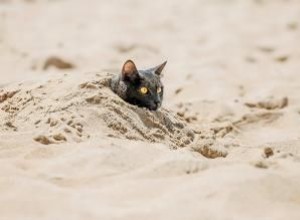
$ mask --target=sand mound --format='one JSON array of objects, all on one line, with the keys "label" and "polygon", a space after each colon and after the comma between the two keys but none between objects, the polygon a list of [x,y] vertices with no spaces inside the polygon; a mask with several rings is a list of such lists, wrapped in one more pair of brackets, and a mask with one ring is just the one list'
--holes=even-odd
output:
[{"label": "sand mound", "polygon": [[[0,94],[1,100],[0,107],[3,111],[1,113],[2,123],[1,132],[18,131],[31,131],[33,136],[32,139],[45,145],[52,144],[57,144],[67,142],[80,142],[88,139],[92,136],[96,136],[100,133],[113,138],[123,138],[131,140],[137,140],[155,143],[163,143],[174,149],[181,147],[190,147],[211,158],[227,155],[222,152],[213,150],[209,147],[214,146],[215,140],[211,133],[197,130],[187,125],[185,121],[174,113],[166,109],[162,108],[157,111],[150,111],[144,108],[140,108],[126,103],[110,90],[109,85],[112,74],[96,74],[88,74],[84,77],[77,75],[65,75],[52,80],[47,81],[43,84],[29,83],[13,85],[9,88],[2,89]],[[78,80],[78,77],[86,79],[86,81]],[[102,128],[98,128],[100,123]],[[103,122],[95,123],[100,120]]]}]

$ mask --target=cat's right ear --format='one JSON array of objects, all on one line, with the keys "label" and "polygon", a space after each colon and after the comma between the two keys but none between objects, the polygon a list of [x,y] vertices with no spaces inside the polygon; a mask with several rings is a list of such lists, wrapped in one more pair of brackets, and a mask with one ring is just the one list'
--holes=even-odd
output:
[{"label": "cat's right ear", "polygon": [[137,69],[133,61],[131,60],[127,60],[124,64],[122,68],[122,78],[123,80],[127,80],[132,82],[136,82],[139,78],[139,74]]}]

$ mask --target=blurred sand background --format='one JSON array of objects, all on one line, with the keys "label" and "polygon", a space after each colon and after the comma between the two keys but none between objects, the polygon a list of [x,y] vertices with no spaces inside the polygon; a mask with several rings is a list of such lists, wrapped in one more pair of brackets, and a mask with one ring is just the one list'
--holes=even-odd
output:
[{"label": "blurred sand background", "polygon": [[[267,220],[300,219],[300,7],[300,2],[296,0],[190,0],[183,1],[92,0],[0,0],[0,216],[0,220],[23,219],[90,219],[163,219],[200,219],[204,220],[231,219]],[[165,96],[162,110],[156,114],[127,106],[102,87],[103,73],[118,73],[126,59],[133,59],[140,69],[154,66],[168,60],[164,74]],[[142,120],[164,114],[174,123],[184,124],[184,128],[171,134],[165,140],[163,135],[152,139],[153,124]],[[193,130],[199,139],[195,146],[176,146],[176,140],[183,140]],[[53,56],[68,63],[55,63],[58,68],[53,65]],[[119,122],[117,129],[111,129],[108,124]],[[122,116],[118,118],[118,105]]]}]

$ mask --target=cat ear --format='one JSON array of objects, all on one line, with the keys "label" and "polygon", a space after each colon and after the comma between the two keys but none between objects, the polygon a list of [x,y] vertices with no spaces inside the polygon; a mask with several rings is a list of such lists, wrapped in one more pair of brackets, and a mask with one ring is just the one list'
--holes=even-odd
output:
[{"label": "cat ear", "polygon": [[160,76],[162,71],[167,63],[167,61],[165,61],[165,62],[154,68],[155,75],[156,74]]},{"label": "cat ear", "polygon": [[124,64],[122,68],[122,77],[124,80],[135,81],[138,79],[139,79],[139,74],[137,69],[133,61],[131,60],[127,60]]}]

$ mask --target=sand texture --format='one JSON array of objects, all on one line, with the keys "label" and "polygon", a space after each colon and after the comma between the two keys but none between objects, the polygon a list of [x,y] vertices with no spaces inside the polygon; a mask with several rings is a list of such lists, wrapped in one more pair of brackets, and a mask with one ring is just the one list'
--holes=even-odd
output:
[{"label": "sand texture", "polygon": [[[142,219],[173,220],[300,220],[300,2],[295,0],[189,0],[185,1],[89,0],[0,0],[0,220],[51,220],[55,219],[86,220],[138,220]],[[168,60],[162,79],[165,90],[163,105],[158,111],[151,111],[128,104],[110,90],[110,79],[120,72],[123,62],[131,58],[140,69],[152,67]]]}]

